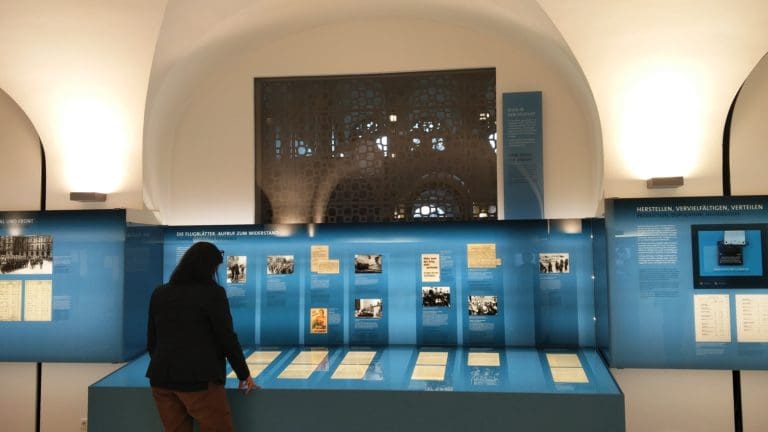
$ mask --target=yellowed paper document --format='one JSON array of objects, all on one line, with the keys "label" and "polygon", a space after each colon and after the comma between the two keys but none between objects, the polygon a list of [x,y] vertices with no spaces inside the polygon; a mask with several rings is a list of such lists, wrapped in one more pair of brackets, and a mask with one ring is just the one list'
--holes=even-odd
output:
[{"label": "yellowed paper document", "polygon": [[496,256],[496,244],[490,243],[492,244],[467,244],[467,262],[468,268],[495,268],[500,262]]},{"label": "yellowed paper document", "polygon": [[421,264],[422,282],[440,282],[440,254],[421,254]]},{"label": "yellowed paper document", "polygon": [[280,374],[278,377],[280,379],[306,379],[310,377],[312,373],[317,369],[317,365],[311,364],[298,364],[292,363],[287,366]]},{"label": "yellowed paper document", "polygon": [[736,309],[737,331],[737,340],[741,343],[759,343],[768,342],[768,295],[764,294],[735,295]]},{"label": "yellowed paper document", "polygon": [[355,364],[340,364],[334,372],[331,378],[334,379],[355,379],[360,380],[364,378],[369,365]]},{"label": "yellowed paper document", "polygon": [[270,365],[266,364],[248,364],[250,372],[251,372],[251,377],[255,379],[256,378]]},{"label": "yellowed paper document", "polygon": [[[249,363],[248,365],[252,378],[256,378],[270,365],[262,363]],[[236,373],[232,370],[227,376],[227,378],[232,378],[237,379]]]},{"label": "yellowed paper document", "polygon": [[310,247],[311,272],[315,273],[319,272],[319,263],[323,261],[327,261],[329,258],[329,245],[313,245]]},{"label": "yellowed paper document", "polygon": [[443,366],[447,364],[448,354],[447,352],[429,352],[425,351],[419,353],[416,363],[418,365],[443,365]]},{"label": "yellowed paper document", "polygon": [[553,381],[557,383],[588,383],[589,381],[584,369],[580,368],[568,367],[552,367],[551,370]]},{"label": "yellowed paper document", "polygon": [[250,364],[253,363],[261,363],[268,364],[273,361],[280,355],[281,351],[256,351],[247,356],[246,362]]},{"label": "yellowed paper document", "polygon": [[0,280],[0,321],[21,321],[22,280]]},{"label": "yellowed paper document", "polygon": [[548,363],[551,368],[566,367],[581,368],[582,366],[577,354],[573,353],[547,353],[546,356]]},{"label": "yellowed paper document", "polygon": [[317,365],[324,361],[327,357],[328,353],[326,350],[313,350],[309,351],[302,351],[292,360],[292,364],[306,364]]},{"label": "yellowed paper document", "polygon": [[416,365],[412,373],[411,380],[418,380],[443,381],[445,374],[445,366],[441,365]]},{"label": "yellowed paper document", "polygon": [[727,294],[699,294],[694,296],[694,310],[695,342],[731,342],[730,305],[730,296]]},{"label": "yellowed paper document", "polygon": [[500,366],[500,358],[499,353],[492,353],[470,352],[468,356],[467,366],[475,366],[496,367]]},{"label": "yellowed paper document", "polygon": [[340,262],[337,258],[333,260],[318,261],[317,266],[317,273],[322,274],[340,274]]},{"label": "yellowed paper document", "polygon": [[52,281],[48,280],[28,280],[25,282],[24,315],[24,321],[52,321]]},{"label": "yellowed paper document", "polygon": [[351,351],[346,354],[341,363],[341,364],[346,365],[369,365],[372,361],[376,354],[376,351]]}]

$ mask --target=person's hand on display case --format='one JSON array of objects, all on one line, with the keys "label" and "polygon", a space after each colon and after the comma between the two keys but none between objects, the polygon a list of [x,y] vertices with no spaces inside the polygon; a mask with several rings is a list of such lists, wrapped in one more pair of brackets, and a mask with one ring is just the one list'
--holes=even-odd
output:
[{"label": "person's hand on display case", "polygon": [[260,390],[261,388],[259,385],[255,384],[252,377],[249,377],[245,380],[240,381],[239,388],[243,390],[244,390],[245,395],[247,395],[253,390]]}]

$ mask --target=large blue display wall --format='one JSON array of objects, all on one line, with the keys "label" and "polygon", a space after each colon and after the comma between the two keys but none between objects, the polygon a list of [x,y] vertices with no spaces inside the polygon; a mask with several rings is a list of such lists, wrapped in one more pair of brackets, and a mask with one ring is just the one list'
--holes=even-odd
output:
[{"label": "large blue display wall", "polygon": [[606,222],[609,280],[609,307],[602,314],[610,313],[610,320],[599,320],[600,346],[605,347],[612,366],[646,368],[768,369],[768,281],[766,229],[768,225],[768,197],[720,197],[716,198],[610,199],[606,206]]},{"label": "large blue display wall", "polygon": [[[221,250],[224,263],[217,276],[227,292],[234,323],[256,382],[264,388],[247,399],[236,393],[237,379],[231,375],[226,382],[237,429],[299,430],[321,426],[323,430],[352,431],[505,429],[509,427],[554,432],[568,428],[616,432],[624,430],[623,397],[595,347],[595,285],[605,286],[604,277],[595,277],[595,265],[604,265],[604,246],[593,243],[604,238],[604,224],[598,220],[575,221],[518,221],[514,222],[364,225],[191,226],[165,228],[163,278],[167,280],[183,253],[197,241],[211,241]],[[144,355],[89,388],[89,425],[114,431],[154,430],[160,427],[145,374],[149,358]]]},{"label": "large blue display wall", "polygon": [[162,272],[162,228],[128,225],[125,210],[93,211],[0,212],[0,361],[35,362],[116,362],[131,359],[143,352],[145,345],[147,300],[152,288],[160,280]]},{"label": "large blue display wall", "polygon": [[460,223],[422,224],[356,225],[207,226],[167,228],[165,238],[165,280],[183,253],[194,241],[213,241],[223,253],[225,263],[218,276],[228,293],[236,330],[245,345],[397,345],[524,346],[566,347],[594,346],[593,229],[602,229],[602,223],[591,221],[522,221],[481,224]]}]

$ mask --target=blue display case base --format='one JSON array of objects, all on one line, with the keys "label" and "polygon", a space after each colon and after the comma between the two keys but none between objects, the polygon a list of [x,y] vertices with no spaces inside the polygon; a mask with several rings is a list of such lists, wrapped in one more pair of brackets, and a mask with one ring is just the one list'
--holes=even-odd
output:
[{"label": "blue display case base", "polygon": [[[374,380],[332,380],[331,375],[349,348],[330,348],[327,362],[307,380],[282,380],[277,375],[304,347],[281,348],[283,354],[270,365],[256,380],[264,388],[245,397],[237,388],[237,380],[228,380],[227,388],[236,431],[315,431],[354,432],[493,431],[560,431],[621,432],[625,430],[623,395],[613,380],[606,366],[594,350],[576,350],[589,383],[554,383],[546,359],[547,350],[499,348],[502,361],[497,374],[480,374],[465,363],[468,348],[447,348],[449,359],[445,381],[425,382],[410,379],[414,361],[422,350],[412,347],[380,347],[371,368],[379,371]],[[117,432],[162,430],[147,381],[143,376],[148,360],[144,355],[89,388],[89,430]]]}]

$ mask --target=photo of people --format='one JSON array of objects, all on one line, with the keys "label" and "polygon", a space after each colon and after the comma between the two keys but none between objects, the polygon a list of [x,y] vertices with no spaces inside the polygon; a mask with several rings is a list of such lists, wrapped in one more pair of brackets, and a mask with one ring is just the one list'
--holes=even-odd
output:
[{"label": "photo of people", "polygon": [[468,312],[470,316],[489,316],[496,315],[498,311],[498,303],[497,296],[469,296]]},{"label": "photo of people", "polygon": [[237,284],[246,283],[246,264],[247,256],[227,256],[227,275],[226,282],[229,284]]},{"label": "photo of people", "polygon": [[438,287],[422,287],[422,307],[450,307],[450,287],[446,286],[440,286]]},{"label": "photo of people", "polygon": [[570,269],[569,264],[569,253],[539,253],[539,259],[540,273],[569,273]]},{"label": "photo of people", "polygon": [[0,274],[52,274],[53,268],[52,250],[53,240],[51,235],[31,235],[29,236],[0,236]]},{"label": "photo of people", "polygon": [[383,305],[381,299],[355,299],[355,310],[354,314],[355,318],[383,318]]},{"label": "photo of people", "polygon": [[355,255],[355,273],[382,273],[382,256],[379,254],[370,254],[364,255]]},{"label": "photo of people", "polygon": [[267,261],[267,275],[294,274],[294,255],[279,255],[277,256],[268,256]]},{"label": "photo of people", "polygon": [[310,308],[310,334],[327,334],[328,330],[328,325],[327,308]]}]

